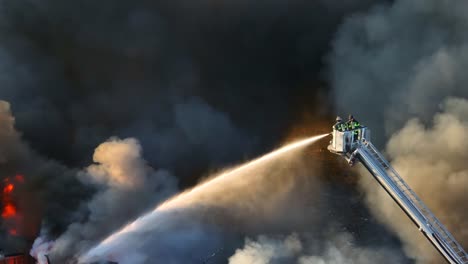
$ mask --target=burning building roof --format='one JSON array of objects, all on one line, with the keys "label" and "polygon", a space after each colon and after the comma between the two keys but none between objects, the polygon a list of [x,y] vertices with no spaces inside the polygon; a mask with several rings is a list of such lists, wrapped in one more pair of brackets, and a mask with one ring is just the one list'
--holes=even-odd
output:
[{"label": "burning building roof", "polygon": [[19,175],[16,177],[10,178],[6,178],[3,182],[3,190],[1,196],[1,204],[0,202],[1,210],[2,226],[8,229],[8,234],[12,236],[16,236],[20,235],[19,231],[22,220],[22,216],[18,211],[17,203],[15,200],[14,194],[17,184],[21,184],[23,181],[23,177]]},{"label": "burning building roof", "polygon": [[9,255],[1,256],[0,257],[0,264],[36,264],[36,260],[27,254],[7,254]]}]

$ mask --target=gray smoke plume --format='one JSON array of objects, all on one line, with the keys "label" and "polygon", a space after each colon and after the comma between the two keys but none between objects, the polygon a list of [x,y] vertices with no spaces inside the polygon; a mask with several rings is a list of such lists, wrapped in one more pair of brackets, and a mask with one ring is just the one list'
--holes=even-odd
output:
[{"label": "gray smoke plume", "polygon": [[[329,57],[335,102],[338,110],[354,113],[362,123],[370,126],[374,133],[373,139],[381,146],[388,140],[386,151],[395,167],[462,244],[468,248],[466,205],[468,201],[464,193],[466,189],[468,176],[466,172],[468,168],[465,161],[468,151],[466,144],[468,80],[465,71],[468,61],[467,53],[468,41],[466,34],[468,4],[464,2],[411,0],[395,2],[349,18],[339,31],[334,44],[334,49]],[[373,182],[368,173],[362,173],[360,185],[365,190],[369,207],[381,221],[386,224],[404,241],[407,254],[421,263],[439,263],[443,261],[399,210]]]}]

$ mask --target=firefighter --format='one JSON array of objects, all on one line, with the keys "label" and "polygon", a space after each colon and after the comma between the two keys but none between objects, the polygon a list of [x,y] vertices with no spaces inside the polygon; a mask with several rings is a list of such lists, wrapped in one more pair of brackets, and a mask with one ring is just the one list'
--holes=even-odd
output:
[{"label": "firefighter", "polygon": [[337,116],[335,126],[334,124],[334,129],[341,132],[345,131],[347,127],[345,123],[343,122],[341,117],[339,116]]},{"label": "firefighter", "polygon": [[347,128],[350,130],[351,130],[355,129],[360,128],[360,123],[355,119],[353,115],[349,115],[348,120],[346,123]]},{"label": "firefighter", "polygon": [[350,114],[346,123],[347,130],[354,130],[354,140],[356,140],[358,139],[360,130],[359,129],[361,126],[359,122],[355,119],[353,115]]}]

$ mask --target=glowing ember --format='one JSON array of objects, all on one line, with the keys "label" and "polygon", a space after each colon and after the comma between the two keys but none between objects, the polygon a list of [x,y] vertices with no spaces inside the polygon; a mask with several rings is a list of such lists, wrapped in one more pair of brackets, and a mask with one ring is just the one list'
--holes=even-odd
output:
[{"label": "glowing ember", "polygon": [[22,216],[19,214],[18,209],[16,205],[16,200],[14,194],[17,186],[16,185],[24,182],[24,177],[18,174],[14,177],[7,178],[3,180],[3,186],[2,193],[0,193],[0,208],[1,218],[6,219],[5,226],[7,231],[9,235],[14,236],[21,235],[18,228],[22,220]]},{"label": "glowing ember", "polygon": [[16,181],[20,183],[24,183],[25,179],[24,181],[24,176],[19,174],[15,176]]},{"label": "glowing ember", "polygon": [[4,187],[3,192],[5,194],[11,193],[14,189],[14,185],[10,183],[8,184]]},{"label": "glowing ember", "polygon": [[9,203],[7,203],[4,207],[2,213],[2,218],[4,218],[6,219],[15,217],[17,212],[16,208],[13,204]]},{"label": "glowing ember", "polygon": [[9,232],[10,235],[14,236],[18,235],[18,234],[17,230],[13,228],[14,229],[10,229]]}]

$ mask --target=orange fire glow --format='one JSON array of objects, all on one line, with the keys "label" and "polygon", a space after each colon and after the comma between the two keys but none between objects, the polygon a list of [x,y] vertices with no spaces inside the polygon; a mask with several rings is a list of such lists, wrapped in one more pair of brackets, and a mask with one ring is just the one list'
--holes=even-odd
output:
[{"label": "orange fire glow", "polygon": [[8,194],[12,192],[14,189],[14,185],[11,183],[8,184],[4,187],[3,192],[4,194]]},{"label": "orange fire glow", "polygon": [[9,203],[7,203],[4,207],[2,213],[2,218],[11,218],[15,217],[17,212],[16,208],[13,204]]},{"label": "orange fire glow", "polygon": [[16,229],[13,228],[9,230],[9,234],[13,236],[19,235],[18,234],[18,233]]},{"label": "orange fire glow", "polygon": [[22,183],[24,183],[24,176],[20,174],[17,174],[15,177],[16,181]]},{"label": "orange fire glow", "polygon": [[2,191],[4,191],[0,195],[0,208],[1,218],[8,221],[7,222],[8,233],[11,235],[14,236],[20,235],[17,228],[21,220],[21,216],[18,212],[18,209],[13,194],[16,188],[16,184],[24,183],[24,177],[18,174],[14,177],[7,178],[2,182],[4,183]]}]

